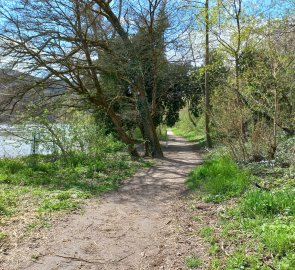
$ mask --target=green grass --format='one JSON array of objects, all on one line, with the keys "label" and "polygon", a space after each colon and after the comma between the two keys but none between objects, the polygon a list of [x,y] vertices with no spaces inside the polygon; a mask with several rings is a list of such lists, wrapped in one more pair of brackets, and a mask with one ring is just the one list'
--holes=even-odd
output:
[{"label": "green grass", "polygon": [[189,176],[187,180],[187,185],[189,189],[194,190],[198,189],[206,193],[206,201],[220,202],[230,197],[237,196],[241,194],[246,190],[249,185],[250,181],[250,174],[246,171],[241,170],[231,158],[227,156],[222,156],[211,160],[205,161],[204,164],[194,169]]},{"label": "green grass", "polygon": [[11,186],[7,184],[0,184],[0,217],[3,216],[9,216],[13,214],[19,202],[21,197],[25,194],[29,192],[28,188],[21,186]]},{"label": "green grass", "polygon": [[227,259],[226,263],[222,269],[229,270],[249,269],[254,270],[269,270],[270,268],[265,265],[260,261],[258,257],[251,255],[246,252],[247,247],[244,245],[242,245],[232,253]]},{"label": "green grass", "polygon": [[176,128],[172,128],[173,133],[178,136],[182,136],[183,137],[189,141],[204,141],[204,136],[197,133],[198,132],[194,130],[190,131],[180,130]]},{"label": "green grass", "polygon": [[275,190],[271,191],[259,190],[252,190],[247,192],[237,207],[232,216],[233,218],[238,217],[240,218],[240,224],[242,229],[250,231],[257,238],[261,240],[265,247],[273,253],[283,257],[289,254],[293,250],[295,250],[295,190]]},{"label": "green grass", "polygon": [[202,262],[201,261],[198,257],[194,256],[192,256],[185,259],[185,264],[188,268],[192,269],[197,268],[200,266],[201,266]]},{"label": "green grass", "polygon": [[276,215],[295,215],[295,191],[290,190],[282,191],[284,190],[275,191],[269,192],[271,191],[257,190],[252,190],[247,192],[243,198],[240,204],[239,210],[245,217],[254,218],[258,216],[267,217],[272,217]]},{"label": "green grass", "polygon": [[241,258],[239,262],[243,261],[248,263],[250,269],[270,269],[262,265],[260,268],[256,265],[265,257],[270,256],[271,260],[270,264],[276,269],[295,269],[295,225],[294,202],[294,192],[289,190],[288,191],[280,190],[270,192],[270,191],[251,190],[245,194],[239,203],[232,209],[227,210],[222,222],[222,228],[224,231],[224,240],[230,242],[236,246],[236,250],[239,250],[243,242],[247,240],[247,250],[253,254],[249,257],[246,253],[239,252],[240,256],[232,255],[227,260],[229,267],[225,269],[232,269],[233,265],[231,262],[237,261],[237,258]]},{"label": "green grass", "polygon": [[210,244],[209,253],[210,255],[214,255],[220,252],[220,248],[218,244],[218,241],[215,235],[214,230],[212,227],[208,226],[205,226],[200,230],[199,235],[203,238]]},{"label": "green grass", "polygon": [[6,238],[7,236],[5,233],[1,232],[0,233],[0,242]]},{"label": "green grass", "polygon": [[[0,167],[1,171],[0,178],[0,184],[5,184],[23,186],[42,186],[54,189],[64,189],[75,188],[86,191],[95,193],[115,188],[121,179],[132,173],[139,163],[132,161],[127,153],[121,152],[114,152],[112,153],[102,153],[98,155],[86,155],[74,154],[65,161],[61,159],[53,160],[55,157],[48,156],[28,157],[11,160],[5,159],[0,160]],[[35,161],[32,160],[34,157]]]},{"label": "green grass", "polygon": [[[220,222],[212,226],[204,226],[198,234],[210,244],[208,252],[212,259],[209,268],[213,270],[256,269],[268,270],[272,269],[285,270],[295,269],[295,194],[294,179],[287,168],[262,164],[254,164],[246,165],[244,169],[236,164],[232,159],[227,156],[210,155],[210,159],[192,171],[187,180],[187,184],[190,189],[198,191],[198,197],[202,197],[206,202],[223,202],[231,197],[235,197],[235,203],[221,211],[218,218]],[[251,185],[253,179],[266,189],[260,189]],[[225,247],[230,247],[227,253],[223,252]]]},{"label": "green grass", "polygon": [[187,108],[186,108],[180,111],[180,119],[175,125],[172,129],[173,133],[178,136],[181,136],[190,141],[195,141],[199,143],[201,147],[205,146],[204,122],[204,120],[201,116],[201,118],[197,119],[192,116],[191,116],[196,124],[196,127],[192,122],[188,114]]},{"label": "green grass", "polygon": [[6,241],[7,237],[10,233],[11,228],[4,226],[8,220],[25,214],[27,218],[23,230],[46,227],[50,226],[50,217],[54,212],[63,211],[70,211],[79,208],[86,199],[107,191],[116,190],[125,178],[134,174],[137,169],[143,166],[150,166],[150,163],[139,160],[136,161],[132,159],[121,142],[108,140],[103,147],[96,149],[95,147],[91,153],[71,152],[67,157],[50,155],[37,155],[12,159],[0,159],[0,219],[2,222],[0,224],[4,231],[0,235],[0,240]]},{"label": "green grass", "polygon": [[207,226],[203,227],[200,231],[200,235],[204,238],[208,240],[211,240],[213,236],[213,232],[214,232],[212,228],[210,226]]},{"label": "green grass", "polygon": [[265,246],[273,253],[282,256],[284,256],[295,251],[295,218],[293,221],[289,221],[276,219],[265,223],[260,227],[256,229],[257,232]]},{"label": "green grass", "polygon": [[112,153],[104,153],[99,156],[89,156],[73,155],[66,161],[57,159],[52,161],[53,157],[49,156],[26,157],[15,159],[0,159],[0,166],[1,171],[0,178],[0,215],[9,215],[13,213],[19,204],[19,199],[25,194],[29,194],[37,198],[44,198],[44,202],[41,202],[40,211],[46,210],[50,211],[54,210],[76,208],[78,200],[82,198],[89,197],[89,194],[96,194],[102,192],[116,189],[124,178],[133,174],[137,168],[141,166],[141,162],[132,161],[128,154],[123,152],[114,152]]}]

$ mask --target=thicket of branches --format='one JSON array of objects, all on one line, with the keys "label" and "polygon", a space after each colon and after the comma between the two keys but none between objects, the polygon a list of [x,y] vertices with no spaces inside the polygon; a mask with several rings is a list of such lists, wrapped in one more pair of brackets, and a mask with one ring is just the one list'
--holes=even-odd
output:
[{"label": "thicket of branches", "polygon": [[176,64],[169,62],[166,53],[180,34],[184,31],[183,26],[176,20],[178,5],[177,1],[152,0],[141,3],[136,1],[62,0],[45,1],[32,0],[2,5],[0,11],[3,23],[0,36],[1,40],[2,56],[8,58],[8,68],[20,68],[27,73],[39,77],[31,85],[24,87],[17,93],[13,92],[9,97],[2,100],[2,109],[13,110],[18,102],[32,90],[40,92],[49,85],[59,82],[64,86],[64,91],[57,96],[64,96],[60,99],[55,96],[51,106],[60,112],[62,107],[78,107],[96,114],[104,115],[107,120],[111,122],[120,139],[126,144],[133,155],[137,155],[133,139],[128,131],[135,126],[139,127],[153,157],[159,157],[163,155],[156,132],[156,126],[165,121],[171,124],[177,119],[177,112],[184,104],[181,92],[184,87],[183,81],[188,80],[187,69],[181,64]]},{"label": "thicket of branches", "polygon": [[[192,78],[199,87],[199,91],[195,91],[192,96],[192,100],[197,100],[201,97],[205,98],[204,93],[206,88],[205,79],[206,73],[209,81],[208,86],[210,94],[210,102],[204,106],[195,107],[196,101],[190,102],[190,111],[196,116],[209,111],[211,134],[215,136],[215,141],[220,141],[228,146],[232,154],[236,159],[258,161],[264,159],[274,159],[278,145],[287,138],[295,135],[295,124],[294,55],[294,29],[294,17],[290,13],[295,4],[287,1],[275,1],[258,5],[255,1],[230,0],[215,1],[211,0],[208,11],[202,3],[198,5],[197,30],[202,32],[205,37],[205,25],[209,29],[210,43],[209,62],[194,70]],[[203,19],[208,15],[208,20]],[[201,47],[205,48],[205,44]]]},{"label": "thicket of branches", "polygon": [[[290,11],[295,8],[293,1],[267,1],[257,6],[257,1],[227,0],[182,1],[150,0],[146,1],[70,0],[24,0],[14,3],[4,2],[0,9],[1,23],[0,36],[1,54],[5,62],[5,70],[17,69],[29,75],[21,85],[8,87],[1,96],[1,108],[3,112],[22,110],[27,110],[30,116],[40,115],[50,107],[50,113],[61,116],[75,110],[84,110],[107,124],[128,147],[132,155],[137,155],[131,131],[138,127],[146,143],[146,152],[157,158],[163,155],[155,129],[161,124],[172,126],[179,119],[178,112],[187,104],[191,117],[205,115],[205,126],[207,145],[211,147],[211,139],[225,143],[237,159],[250,160],[273,159],[279,142],[287,136],[294,136],[295,129],[294,62],[294,17]],[[59,91],[47,91],[60,85]]]}]

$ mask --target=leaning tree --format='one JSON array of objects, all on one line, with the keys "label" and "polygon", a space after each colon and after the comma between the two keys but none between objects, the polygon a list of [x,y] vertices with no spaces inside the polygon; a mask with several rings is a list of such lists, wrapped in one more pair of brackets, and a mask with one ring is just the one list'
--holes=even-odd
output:
[{"label": "leaning tree", "polygon": [[[73,0],[24,0],[19,2],[3,3],[0,9],[1,22],[0,41],[2,56],[9,60],[5,64],[12,68],[17,68],[27,73],[39,77],[26,90],[41,88],[52,81],[61,81],[66,87],[67,91],[79,96],[87,103],[104,111],[111,120],[113,125],[121,140],[128,145],[130,153],[137,155],[133,140],[128,134],[124,120],[114,107],[114,99],[123,103],[126,98],[126,93],[117,90],[116,95],[110,94],[109,89],[103,82],[103,78],[114,78],[127,86],[132,91],[132,100],[144,131],[144,135],[150,145],[152,156],[159,157],[163,155],[155,129],[153,118],[154,112],[157,108],[158,84],[154,83],[152,90],[152,100],[149,100],[147,89],[147,76],[153,74],[155,82],[161,70],[163,55],[163,50],[167,50],[167,46],[162,44],[154,45],[159,41],[159,27],[163,19],[167,20],[168,13],[167,0],[149,0],[143,4],[131,1]],[[141,47],[136,37],[139,32],[146,33],[147,46]],[[146,72],[147,61],[143,55],[148,49],[148,55],[152,57],[150,62],[151,72]],[[162,41],[166,42],[165,28],[161,34]],[[170,11],[173,3],[178,1],[172,1],[169,5]],[[17,103],[17,98],[12,100]],[[179,26],[176,32],[180,31]]]}]

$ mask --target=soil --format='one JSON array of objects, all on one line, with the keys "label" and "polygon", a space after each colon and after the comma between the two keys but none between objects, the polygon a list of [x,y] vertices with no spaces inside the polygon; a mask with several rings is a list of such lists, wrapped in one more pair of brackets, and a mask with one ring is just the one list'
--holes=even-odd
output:
[{"label": "soil", "polygon": [[[210,222],[210,213],[201,207],[192,207],[188,204],[187,193],[184,182],[190,170],[202,161],[201,157],[194,144],[170,133],[168,145],[164,146],[165,157],[157,162],[154,166],[140,170],[132,177],[124,182],[118,191],[106,193],[98,198],[89,200],[83,207],[83,212],[72,213],[54,223],[51,228],[44,228],[39,232],[20,240],[18,244],[0,255],[0,269],[6,270],[19,269],[29,269],[33,270],[48,269],[100,269],[115,270],[167,269],[171,270],[186,269],[184,261],[188,256],[196,256],[202,260],[202,266],[198,269],[204,269],[209,261],[207,244],[197,235],[198,227]],[[192,220],[192,210],[194,215],[200,214],[199,222]],[[205,211],[207,216],[203,221],[201,217]]]}]

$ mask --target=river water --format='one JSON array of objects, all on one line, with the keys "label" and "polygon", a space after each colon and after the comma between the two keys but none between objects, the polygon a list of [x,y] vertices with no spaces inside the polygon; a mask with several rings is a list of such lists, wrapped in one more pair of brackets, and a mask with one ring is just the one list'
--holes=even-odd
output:
[{"label": "river water", "polygon": [[32,154],[33,152],[34,139],[33,126],[13,126],[2,124],[0,124],[0,158],[12,158],[16,157],[25,156]]}]

